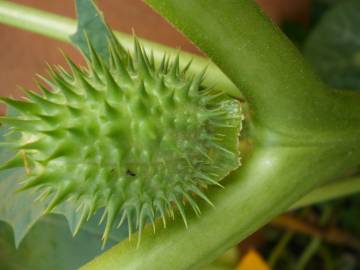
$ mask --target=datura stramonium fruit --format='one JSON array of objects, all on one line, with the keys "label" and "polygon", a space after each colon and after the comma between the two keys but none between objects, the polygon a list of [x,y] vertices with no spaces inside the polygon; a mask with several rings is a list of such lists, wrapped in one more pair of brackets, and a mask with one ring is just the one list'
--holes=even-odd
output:
[{"label": "datura stramonium fruit", "polygon": [[27,173],[20,190],[35,189],[48,203],[45,213],[50,212],[65,200],[72,200],[79,206],[81,218],[78,227],[100,209],[104,210],[103,219],[107,220],[103,238],[105,242],[115,221],[122,223],[127,220],[130,232],[136,230],[142,231],[144,224],[153,223],[158,216],[166,226],[166,218],[177,211],[186,225],[187,221],[185,208],[189,207],[200,214],[197,200],[201,198],[211,204],[204,192],[208,186],[215,185],[231,171],[239,167],[238,139],[241,126],[242,116],[239,102],[219,91],[201,86],[205,72],[196,76],[187,75],[186,68],[180,69],[178,56],[171,61],[165,56],[161,64],[156,65],[153,59],[135,39],[135,52],[131,57],[113,36],[109,42],[109,59],[101,59],[89,42],[89,56],[87,69],[78,68],[69,58],[70,73],[59,67],[49,69],[50,79],[44,79],[46,84],[39,84],[41,94],[26,90],[27,98],[22,100],[0,98],[9,106],[17,110],[17,115],[1,117],[1,122],[9,128],[11,136],[7,136],[7,145],[18,151],[16,156],[3,165],[2,169],[22,166]]}]

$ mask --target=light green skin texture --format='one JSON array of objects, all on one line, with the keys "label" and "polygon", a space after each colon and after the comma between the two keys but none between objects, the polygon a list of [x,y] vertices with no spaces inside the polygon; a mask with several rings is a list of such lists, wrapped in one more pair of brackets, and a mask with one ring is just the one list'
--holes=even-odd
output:
[{"label": "light green skin texture", "polygon": [[50,70],[51,80],[44,79],[52,91],[41,85],[42,95],[27,90],[28,101],[19,101],[5,98],[1,99],[20,113],[17,117],[2,117],[0,121],[22,136],[8,142],[19,154],[2,167],[25,166],[27,176],[21,189],[37,189],[42,199],[52,198],[45,212],[50,212],[63,201],[73,199],[79,207],[81,218],[76,231],[80,228],[81,224],[104,207],[103,219],[107,219],[103,237],[104,245],[113,225],[120,225],[127,220],[130,234],[135,230],[139,230],[138,245],[145,223],[152,223],[155,230],[155,218],[160,215],[165,228],[168,216],[174,217],[174,210],[178,210],[183,221],[187,227],[185,206],[190,205],[194,212],[199,215],[198,198],[202,199],[211,204],[204,191],[208,186],[215,185],[229,173],[240,165],[238,138],[241,126],[242,115],[239,102],[218,91],[202,87],[203,72],[194,78],[187,78],[185,69],[180,70],[178,57],[171,62],[165,55],[160,66],[156,66],[153,59],[145,53],[139,43],[135,40],[135,57],[130,57],[113,36],[109,41],[110,63],[103,63],[91,45],[88,69],[83,71],[68,59],[72,74],[60,68]]}]

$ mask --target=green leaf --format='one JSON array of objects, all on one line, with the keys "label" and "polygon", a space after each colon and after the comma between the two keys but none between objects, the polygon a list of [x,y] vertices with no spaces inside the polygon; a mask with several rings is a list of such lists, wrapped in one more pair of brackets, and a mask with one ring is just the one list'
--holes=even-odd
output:
[{"label": "green leaf", "polygon": [[[46,209],[47,202],[39,201],[35,201],[38,194],[30,191],[17,192],[20,186],[21,179],[24,179],[24,171],[21,167],[20,169],[15,169],[0,171],[0,220],[7,222],[8,224],[12,226],[14,233],[15,246],[18,247],[22,240],[37,221],[42,217],[44,209]],[[55,212],[66,217],[71,231],[74,234],[76,226],[79,222],[80,216],[76,210],[76,205],[69,201],[66,201],[57,207]],[[97,228],[93,228],[93,231],[102,232],[101,228],[98,225]],[[119,230],[113,230],[115,234],[119,233]]]},{"label": "green leaf", "polygon": [[[29,191],[17,192],[20,187],[20,182],[25,178],[24,169],[22,168],[17,168],[0,171],[0,221],[5,221],[13,228],[15,245],[17,248],[25,236],[42,215],[46,205],[46,202],[35,201],[38,194]],[[65,202],[56,209],[56,213],[62,214],[67,218],[70,229],[74,234],[76,225],[80,218],[76,211],[76,206],[69,202]],[[6,147],[0,147],[0,162],[2,163],[8,160],[15,155],[15,152],[10,150]],[[5,142],[5,136],[9,131],[6,126],[2,126],[0,130],[0,142]],[[16,112],[10,108],[7,114],[11,116],[16,115]]]},{"label": "green leaf", "polygon": [[[50,215],[41,218],[26,236],[18,249],[14,248],[11,230],[5,223],[0,223],[0,269],[5,270],[25,269],[28,270],[68,270],[77,269],[83,264],[101,252],[101,234],[97,223],[98,217],[95,217],[85,224],[74,239],[68,228],[65,218],[59,215]],[[126,225],[119,230],[114,231],[110,236],[107,248],[111,247],[115,243],[127,236]]]},{"label": "green leaf", "polygon": [[[45,208],[45,202],[36,201],[36,197],[38,194],[29,191],[17,192],[20,186],[20,182],[24,177],[24,169],[11,169],[11,170],[0,171],[0,220],[7,222],[8,224],[12,226],[14,233],[15,246],[19,245],[26,234],[42,215]],[[78,222],[79,215],[77,215],[75,206],[69,202],[65,202],[58,208],[56,212],[65,216],[68,220],[71,231],[74,232],[75,227]]]},{"label": "green leaf", "polygon": [[[28,231],[40,217],[44,206],[40,203],[33,203],[35,195],[28,192],[16,192],[16,190],[20,188],[19,183],[24,176],[24,172],[23,168],[19,168],[0,171],[0,220],[7,222],[7,223],[13,227],[15,244],[17,247]],[[1,163],[8,160],[16,154],[12,151],[5,147],[0,147],[0,161]],[[0,130],[0,143],[5,141],[4,135],[8,133],[9,131],[6,126],[2,126]],[[9,110],[7,115],[13,115],[15,111]]]},{"label": "green leaf", "polygon": [[352,0],[342,2],[330,9],[323,17],[310,35],[306,43],[304,52],[307,59],[314,67],[320,76],[329,84],[334,87],[342,89],[352,89],[356,90],[360,89],[360,15],[360,1],[356,0]]},{"label": "green leaf", "polygon": [[40,203],[34,203],[33,195],[28,192],[15,192],[19,187],[19,181],[23,176],[24,174],[22,169],[16,169],[12,170],[7,170],[3,172],[0,172],[0,193],[0,220],[5,221],[11,225],[14,231],[16,247],[20,242],[29,230],[39,218],[43,210],[43,205]]},{"label": "green leaf", "polygon": [[76,0],[76,4],[78,21],[78,27],[76,33],[70,37],[72,43],[78,47],[88,59],[89,57],[89,51],[86,38],[86,34],[94,47],[95,51],[104,59],[108,59],[109,55],[108,46],[108,39],[111,35],[111,31],[107,25],[101,12],[92,0]]}]

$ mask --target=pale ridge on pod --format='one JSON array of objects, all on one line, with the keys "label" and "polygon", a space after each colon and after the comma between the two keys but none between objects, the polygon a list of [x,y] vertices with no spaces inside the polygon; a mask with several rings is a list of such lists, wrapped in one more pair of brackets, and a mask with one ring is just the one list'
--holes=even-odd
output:
[{"label": "pale ridge on pod", "polygon": [[[241,127],[242,115],[239,102],[214,89],[204,89],[201,85],[204,73],[193,77],[187,76],[186,69],[180,70],[178,57],[171,62],[165,55],[160,66],[155,66],[152,54],[148,55],[135,38],[135,56],[125,53],[118,41],[113,36],[109,42],[110,60],[105,61],[99,57],[89,42],[90,58],[86,69],[80,69],[69,58],[70,74],[60,67],[50,68],[50,80],[43,78],[45,85],[38,83],[42,94],[26,90],[27,100],[0,99],[18,111],[18,115],[2,117],[1,122],[18,135],[16,140],[8,139],[7,145],[19,153],[0,168],[24,167],[27,175],[21,190],[36,189],[43,199],[51,198],[45,213],[50,212],[65,200],[73,200],[79,205],[81,216],[77,229],[99,209],[104,208],[105,229],[103,239],[105,243],[113,225],[121,225],[124,221],[128,222],[129,234],[136,230],[141,232],[145,223],[153,223],[157,216],[161,218],[165,227],[167,216],[174,217],[174,210],[178,211],[187,225],[185,207],[190,206],[198,216],[200,212],[197,200],[201,198],[211,204],[203,191],[208,185],[215,185],[229,173],[240,165],[238,138]],[[120,224],[113,223],[121,215]]]}]

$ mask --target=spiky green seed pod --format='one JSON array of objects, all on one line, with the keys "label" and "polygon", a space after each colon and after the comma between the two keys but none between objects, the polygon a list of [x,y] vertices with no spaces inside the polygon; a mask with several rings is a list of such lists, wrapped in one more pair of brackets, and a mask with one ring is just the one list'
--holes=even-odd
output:
[{"label": "spiky green seed pod", "polygon": [[25,166],[27,177],[21,189],[36,189],[52,199],[45,212],[49,212],[65,200],[72,199],[81,207],[81,220],[78,227],[98,210],[104,208],[103,218],[107,220],[103,239],[106,240],[116,218],[121,214],[121,223],[127,220],[130,233],[137,229],[141,232],[146,221],[154,224],[155,217],[161,217],[165,227],[167,218],[177,208],[186,226],[187,221],[184,208],[188,204],[197,214],[201,214],[196,200],[200,198],[210,203],[203,191],[208,185],[215,185],[231,171],[239,167],[238,140],[242,117],[239,103],[218,91],[201,87],[204,73],[191,78],[179,66],[179,58],[170,63],[166,56],[160,66],[156,66],[152,57],[148,56],[135,39],[135,56],[125,55],[117,42],[113,38],[110,43],[110,62],[105,64],[89,44],[90,56],[87,69],[81,69],[68,59],[71,70],[71,74],[60,68],[50,69],[51,80],[45,80],[48,87],[40,85],[43,94],[27,91],[27,100],[1,99],[8,105],[15,108],[19,113],[17,117],[4,117],[0,120],[20,135],[18,140],[8,143],[18,151],[18,155],[3,165],[3,169],[15,166]]}]

